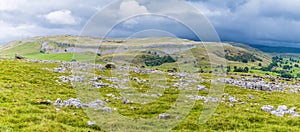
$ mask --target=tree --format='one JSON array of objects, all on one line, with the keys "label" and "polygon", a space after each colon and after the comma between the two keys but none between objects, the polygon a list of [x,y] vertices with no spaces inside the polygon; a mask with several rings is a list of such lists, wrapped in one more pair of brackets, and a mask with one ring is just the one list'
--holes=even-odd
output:
[{"label": "tree", "polygon": [[227,72],[231,72],[231,67],[229,66],[227,66]]},{"label": "tree", "polygon": [[259,63],[258,66],[261,67],[262,65],[262,63]]},{"label": "tree", "polygon": [[245,67],[244,70],[244,72],[248,73],[249,72],[249,68],[247,67]]},{"label": "tree", "polygon": [[290,66],[289,65],[285,65],[284,64],[283,69],[290,69]]},{"label": "tree", "polygon": [[246,59],[242,59],[243,64],[244,63],[248,63],[248,60]]},{"label": "tree", "polygon": [[291,74],[287,73],[283,73],[281,76],[281,77],[286,78],[294,78]]},{"label": "tree", "polygon": [[297,78],[300,78],[300,73],[298,73],[297,76]]}]

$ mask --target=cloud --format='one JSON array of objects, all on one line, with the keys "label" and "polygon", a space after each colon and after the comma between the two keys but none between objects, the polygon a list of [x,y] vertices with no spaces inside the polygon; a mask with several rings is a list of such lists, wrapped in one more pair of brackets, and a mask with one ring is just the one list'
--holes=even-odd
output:
[{"label": "cloud", "polygon": [[44,18],[50,22],[50,23],[55,24],[60,24],[73,25],[77,24],[76,19],[75,21],[75,17],[72,16],[72,12],[69,10],[60,10],[58,11],[50,12],[50,13],[44,16]]},{"label": "cloud", "polygon": [[34,25],[14,25],[0,21],[0,32],[4,33],[1,35],[0,36],[0,40],[4,40],[4,41],[8,39],[6,38],[12,38],[16,39],[21,38],[28,37],[33,34],[29,33],[31,32],[26,32],[34,28],[36,26]]},{"label": "cloud", "polygon": [[[192,24],[197,15],[188,8],[182,8],[182,5],[178,5],[178,2],[183,0],[172,0],[158,4],[152,0],[129,0],[119,1],[119,5],[109,10],[102,10],[107,4],[113,2],[110,0],[91,0],[83,2],[79,0],[66,0],[62,1],[58,0],[45,1],[13,0],[0,0],[0,20],[1,32],[6,33],[1,35],[0,42],[6,42],[11,40],[43,35],[58,34],[79,34],[85,24],[96,11],[102,11],[101,20],[94,22],[95,26],[99,23],[103,26],[90,30],[107,29],[113,25],[110,23],[117,23],[118,18],[126,16],[133,16],[142,13],[162,13],[162,12],[175,15],[182,16]],[[217,31],[223,41],[229,41],[256,44],[283,45],[292,46],[297,45],[300,41],[300,4],[299,0],[290,0],[288,1],[276,0],[188,0],[187,1],[201,11],[211,22]],[[155,20],[151,23],[152,19],[140,18],[142,19],[129,20],[118,27],[121,34],[132,33],[133,29],[140,29],[136,26],[143,28],[152,24],[162,29],[168,29],[168,31],[174,31],[179,37],[190,32],[183,30],[178,25],[170,23],[165,20]]]},{"label": "cloud", "polygon": [[133,16],[139,14],[148,13],[148,11],[146,7],[144,6],[139,5],[139,3],[134,0],[124,0],[120,5],[120,7],[119,12],[121,16]]},{"label": "cloud", "polygon": [[4,33],[0,35],[0,43],[6,43],[10,41],[23,39],[26,38],[37,36],[59,35],[71,34],[75,35],[78,34],[78,30],[77,32],[76,29],[68,28],[59,28],[51,29],[43,27],[33,24],[14,24],[6,23],[2,21],[0,21],[0,32]]},{"label": "cloud", "polygon": [[[110,0],[92,0],[84,2],[80,0],[63,0],[65,1],[57,0],[46,1],[44,0],[33,0],[35,1],[27,0],[0,0],[0,13],[1,29],[0,29],[2,33],[0,37],[0,43],[6,43],[15,40],[30,37],[46,35],[72,34],[79,34],[86,21],[96,12],[98,7],[99,8],[103,7],[112,1]],[[44,16],[54,11],[59,11],[67,9],[71,12],[70,15],[75,19],[76,25],[71,18],[66,17],[62,19],[68,18],[70,20],[63,20],[63,24],[52,24],[58,21],[61,23],[61,20],[52,20],[51,24]],[[20,29],[20,26],[27,26],[27,28]],[[64,14],[68,15],[68,11]]]},{"label": "cloud", "polygon": [[300,41],[300,37],[297,37],[300,32],[300,4],[298,0],[291,0],[287,1],[277,0],[229,0],[219,1],[216,3],[217,0],[203,0],[201,1],[192,1],[191,3],[197,7],[201,11],[209,18],[219,34],[221,39],[224,41],[231,41],[252,44],[276,45],[293,46],[297,46]]},{"label": "cloud", "polygon": [[15,0],[8,1],[6,0],[1,0],[0,3],[0,11],[8,11],[13,10],[17,8],[15,4],[14,3]]}]

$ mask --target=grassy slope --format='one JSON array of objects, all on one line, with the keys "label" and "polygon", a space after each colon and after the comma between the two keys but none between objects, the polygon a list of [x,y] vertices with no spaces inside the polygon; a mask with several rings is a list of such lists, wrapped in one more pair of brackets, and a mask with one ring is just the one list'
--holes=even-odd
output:
[{"label": "grassy slope", "polygon": [[71,97],[76,97],[73,88],[69,85],[65,85],[59,86],[55,81],[60,74],[55,73],[43,70],[40,69],[46,67],[50,68],[57,67],[56,65],[50,64],[25,63],[16,61],[0,61],[0,86],[1,90],[0,95],[0,131],[34,131],[32,130],[40,131],[80,131],[97,130],[97,128],[91,128],[87,126],[88,119],[82,110],[69,108],[65,108],[60,111],[56,111],[54,106],[43,105],[35,104],[35,102],[42,100],[55,100],[58,98],[67,99]]},{"label": "grassy slope", "polygon": [[[55,82],[56,78],[64,74],[55,73],[43,70],[40,68],[50,68],[57,67],[57,65],[51,64],[28,63],[16,61],[0,61],[0,86],[1,90],[0,95],[0,131],[9,131],[93,131],[101,129],[95,126],[93,127],[86,126],[89,119],[83,111],[84,110],[69,108],[64,108],[60,111],[56,111],[54,106],[35,104],[38,100],[54,100],[58,98],[67,99],[72,97],[76,97],[75,91],[69,84],[59,85]],[[197,101],[191,112],[173,131],[300,131],[299,124],[299,118],[280,117],[276,117],[260,110],[260,106],[270,104],[275,106],[282,105],[286,105],[290,107],[294,106],[300,108],[299,102],[300,98],[299,94],[270,93],[268,92],[248,90],[237,87],[230,86],[226,86],[225,91],[230,95],[235,96],[247,104],[235,104],[234,108],[229,107],[228,103],[221,103],[218,108],[213,117],[209,119],[207,123],[203,124],[199,124],[198,120],[203,106],[203,101]],[[117,107],[122,114],[134,117],[157,117],[157,114],[164,112],[176,97],[178,93],[166,90],[164,96],[160,98],[158,102],[144,107],[133,113],[129,106],[139,107],[137,104],[125,105],[116,103],[108,104],[112,107]],[[254,100],[248,99],[248,93],[255,96]],[[105,93],[110,93],[112,89],[101,89]],[[201,91],[198,95],[207,95],[207,91]],[[106,75],[108,73],[98,72],[98,74]],[[208,86],[210,85],[204,82],[204,85]]]},{"label": "grassy slope", "polygon": [[1,50],[1,52],[0,56],[2,56],[6,58],[11,58],[15,56],[15,54],[22,54],[22,55],[35,53],[39,53],[40,45],[39,43],[35,42],[28,42],[24,43],[21,43],[15,46],[4,48],[6,49]]}]

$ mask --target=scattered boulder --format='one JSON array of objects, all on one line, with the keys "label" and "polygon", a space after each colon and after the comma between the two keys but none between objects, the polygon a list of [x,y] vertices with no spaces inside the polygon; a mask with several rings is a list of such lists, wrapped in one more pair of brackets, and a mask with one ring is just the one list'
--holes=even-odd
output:
[{"label": "scattered boulder", "polygon": [[110,84],[105,84],[101,82],[96,82],[91,86],[98,88],[108,87],[109,85]]},{"label": "scattered boulder", "polygon": [[141,82],[138,78],[135,77],[135,78],[130,79],[138,83],[142,83]]},{"label": "scattered boulder", "polygon": [[53,72],[58,73],[64,73],[68,70],[66,68],[60,67],[59,68],[55,68],[54,67]]},{"label": "scattered boulder", "polygon": [[262,106],[261,109],[262,110],[266,112],[270,112],[275,110],[274,107],[275,106],[268,105],[264,105],[266,106]]},{"label": "scattered boulder", "polygon": [[63,76],[59,77],[60,81],[64,83],[73,82],[82,82],[86,79],[84,77],[78,76],[74,76],[72,75],[68,77],[67,76]]},{"label": "scattered boulder", "polygon": [[82,104],[80,100],[81,99],[77,99],[71,98],[67,100],[62,101],[59,97],[54,104],[56,106],[67,107],[71,107],[82,108]]},{"label": "scattered boulder", "polygon": [[284,105],[280,105],[279,107],[278,105],[277,111],[288,111],[288,107]]},{"label": "scattered boulder", "polygon": [[102,80],[102,77],[96,77],[92,79],[90,80],[92,81],[98,81]]},{"label": "scattered boulder", "polygon": [[98,109],[105,107],[105,105],[103,101],[101,100],[97,100],[95,101],[90,103],[84,104],[83,103],[83,107],[91,108]]},{"label": "scattered boulder", "polygon": [[276,116],[283,117],[285,113],[284,111],[271,111],[271,114]]},{"label": "scattered boulder", "polygon": [[129,104],[131,102],[127,99],[124,99],[120,102],[123,104]]},{"label": "scattered boulder", "polygon": [[112,111],[113,110],[109,107],[104,107],[102,110],[108,113],[111,113]]},{"label": "scattered boulder", "polygon": [[18,54],[15,54],[15,59],[17,59],[22,60],[26,58]]},{"label": "scattered boulder", "polygon": [[279,117],[283,117],[286,114],[290,114],[291,117],[299,117],[299,115],[296,111],[295,113],[296,107],[293,107],[289,109],[288,108],[287,106],[283,105],[277,106],[279,107],[275,110],[273,106],[269,105],[266,106],[264,106],[261,108],[263,111],[271,113],[271,114]]},{"label": "scattered boulder", "polygon": [[229,96],[229,101],[232,103],[238,102],[238,99],[237,101],[236,97]]},{"label": "scattered boulder", "polygon": [[210,96],[206,98],[204,102],[207,103],[207,102],[218,103],[219,101],[219,99],[218,98],[210,97]]},{"label": "scattered boulder", "polygon": [[110,103],[108,102],[112,102],[108,99],[106,99],[105,102]]},{"label": "scattered boulder", "polygon": [[208,89],[204,86],[198,85],[197,88],[197,90],[204,91]]},{"label": "scattered boulder", "polygon": [[71,107],[82,108],[82,104],[80,99],[76,99],[73,98],[63,101],[63,106],[69,107],[67,106]]},{"label": "scattered boulder", "polygon": [[88,121],[88,126],[91,126],[96,125],[96,122]]},{"label": "scattered boulder", "polygon": [[163,114],[159,114],[158,118],[161,119],[170,119],[171,118],[170,114],[169,114],[161,113]]},{"label": "scattered boulder", "polygon": [[249,93],[248,98],[252,100],[254,99],[254,96],[251,94],[250,95]]},{"label": "scattered boulder", "polygon": [[59,97],[55,102],[55,104],[61,104],[62,102],[62,101]]}]

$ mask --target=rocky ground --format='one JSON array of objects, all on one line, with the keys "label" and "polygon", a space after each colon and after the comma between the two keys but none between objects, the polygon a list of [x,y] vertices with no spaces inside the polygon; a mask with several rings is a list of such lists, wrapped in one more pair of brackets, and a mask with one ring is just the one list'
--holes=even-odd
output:
[{"label": "rocky ground", "polygon": [[[103,71],[109,70],[104,65],[96,64],[97,65],[72,62],[62,62],[44,61],[30,60],[30,62],[41,63],[56,63],[60,64],[60,67],[52,69],[43,69],[46,70],[51,70],[58,73],[71,73],[72,70],[77,70],[72,75],[59,77],[56,82],[60,84],[65,83],[78,83],[89,82],[90,86],[97,89],[101,88],[126,89],[130,89],[129,83],[133,81],[140,85],[150,85],[152,80],[136,77],[131,77],[129,73],[133,73],[143,75],[150,75],[155,74],[159,76],[164,76],[166,75],[171,78],[179,80],[169,86],[158,84],[152,84],[152,86],[162,89],[173,87],[181,89],[188,89],[192,90],[195,89],[199,91],[207,91],[210,89],[205,86],[198,84],[202,82],[211,82],[211,80],[204,79],[196,73],[178,72],[174,72],[170,73],[162,71],[143,68],[121,66],[117,66],[113,69],[115,76],[106,76],[102,75],[96,76],[87,76],[89,68],[93,68]],[[242,77],[240,76],[236,77],[228,76],[228,78],[218,79],[219,81],[229,85],[237,86],[242,88],[261,91],[277,92],[296,93],[300,92],[300,88],[299,84],[289,84],[289,83],[280,81],[280,78],[264,77]],[[57,106],[57,111],[62,107],[91,108],[96,109],[101,109],[109,113],[117,109],[106,106],[106,103],[116,103],[109,100],[98,100],[88,103],[83,103],[78,99],[70,98],[72,99],[65,100],[57,99],[53,105]],[[205,102],[220,103],[226,104],[230,107],[233,107],[237,104],[245,104],[248,102],[237,98],[233,95],[229,95],[224,92],[221,98],[208,96],[190,95],[186,95],[186,99],[201,100]],[[261,106],[261,110],[262,110],[276,116],[283,116],[288,113],[292,117],[298,117],[298,113],[294,111],[298,108],[293,107],[289,109],[284,105],[280,106],[276,109],[271,105]],[[124,97],[115,95],[111,93],[106,95],[106,97],[111,97],[121,102],[118,102],[124,104],[133,103]],[[155,93],[149,94],[140,94],[141,97],[147,97],[158,98],[162,96],[162,93]],[[171,115],[167,113],[163,113],[158,116],[159,119],[169,119]],[[248,95],[249,99],[256,99],[252,94]],[[270,80],[270,78],[274,81],[265,81]],[[89,124],[93,124],[90,121]]]}]

